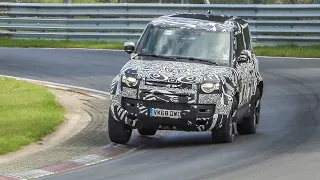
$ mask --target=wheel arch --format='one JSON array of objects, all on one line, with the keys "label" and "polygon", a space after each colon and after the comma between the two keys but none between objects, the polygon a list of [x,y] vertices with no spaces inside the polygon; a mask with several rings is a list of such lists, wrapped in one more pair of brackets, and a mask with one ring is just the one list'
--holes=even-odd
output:
[{"label": "wheel arch", "polygon": [[235,97],[237,101],[238,104],[239,102],[239,92],[237,91],[234,96],[235,96]]},{"label": "wheel arch", "polygon": [[264,84],[263,81],[260,81],[257,86],[258,90],[259,89],[261,97],[262,97],[263,92],[264,88]]},{"label": "wheel arch", "polygon": [[118,75],[114,77],[111,83],[110,88],[110,93],[113,95],[115,95],[118,89],[119,84],[120,80],[120,78],[119,73]]}]

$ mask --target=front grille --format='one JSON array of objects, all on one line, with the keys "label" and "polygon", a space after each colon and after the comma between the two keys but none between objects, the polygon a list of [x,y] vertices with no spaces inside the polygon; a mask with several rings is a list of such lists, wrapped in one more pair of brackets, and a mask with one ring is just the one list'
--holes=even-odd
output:
[{"label": "front grille", "polygon": [[142,91],[142,95],[144,96],[151,95],[158,96],[163,98],[163,96],[172,96],[170,95],[175,96],[181,98],[186,98],[191,97],[191,95],[181,94],[165,94],[167,93],[154,92]]},{"label": "front grille", "polygon": [[168,103],[164,102],[150,101],[145,101],[143,102],[144,106],[148,107],[164,109],[173,110],[188,110],[190,109],[190,105],[189,104],[179,103]]},{"label": "front grille", "polygon": [[147,85],[159,87],[166,87],[173,88],[186,89],[190,89],[192,88],[192,84],[180,83],[163,82],[148,81],[146,81],[145,84]]}]

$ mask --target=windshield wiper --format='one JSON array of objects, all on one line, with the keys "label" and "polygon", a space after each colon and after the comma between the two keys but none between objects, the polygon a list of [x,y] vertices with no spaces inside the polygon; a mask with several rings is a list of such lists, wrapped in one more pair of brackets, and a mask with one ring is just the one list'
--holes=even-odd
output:
[{"label": "windshield wiper", "polygon": [[187,57],[171,56],[166,56],[154,54],[136,54],[136,56],[134,58],[138,56],[149,56],[158,58],[162,58],[175,60],[180,59],[186,59],[192,61],[198,61],[212,64],[219,65],[217,62],[210,61],[198,58],[191,57]]},{"label": "windshield wiper", "polygon": [[198,58],[190,57],[177,57],[175,58],[182,59],[186,59],[192,61],[196,61],[208,63],[212,64],[219,65],[217,62],[206,60]]},{"label": "windshield wiper", "polygon": [[149,56],[159,58],[172,59],[176,60],[178,58],[171,56],[166,56],[154,54],[136,54],[136,56],[134,57],[141,56]]}]

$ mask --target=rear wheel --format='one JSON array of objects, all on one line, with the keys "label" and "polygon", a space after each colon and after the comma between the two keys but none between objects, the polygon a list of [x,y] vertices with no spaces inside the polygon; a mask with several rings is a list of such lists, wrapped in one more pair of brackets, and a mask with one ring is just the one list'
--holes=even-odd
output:
[{"label": "rear wheel", "polygon": [[212,141],[215,143],[229,143],[233,142],[235,135],[235,122],[237,106],[237,101],[238,100],[234,99],[233,107],[232,108],[229,116],[226,120],[225,119],[221,128],[212,130]]},{"label": "rear wheel", "polygon": [[260,106],[261,96],[260,91],[257,87],[256,94],[252,99],[251,106],[249,112],[249,116],[245,117],[244,118],[238,125],[237,123],[237,129],[238,133],[242,135],[247,134],[252,134],[256,133],[256,129],[257,129],[259,123],[260,111]]},{"label": "rear wheel", "polygon": [[115,120],[112,115],[111,113],[111,109],[109,109],[109,113],[108,128],[109,137],[112,142],[120,144],[125,144],[130,140],[132,133],[132,129],[124,124],[124,122],[120,122]]},{"label": "rear wheel", "polygon": [[138,128],[138,131],[140,135],[155,135],[157,131],[157,129],[152,128],[140,127],[142,128]]}]

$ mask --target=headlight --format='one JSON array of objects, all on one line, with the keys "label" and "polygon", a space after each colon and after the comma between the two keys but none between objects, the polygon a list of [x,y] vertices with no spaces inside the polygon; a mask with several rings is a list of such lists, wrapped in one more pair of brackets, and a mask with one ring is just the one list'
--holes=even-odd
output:
[{"label": "headlight", "polygon": [[211,93],[215,90],[219,90],[220,84],[218,83],[205,83],[201,85],[201,90],[206,93]]},{"label": "headlight", "polygon": [[133,87],[137,85],[138,84],[138,80],[134,77],[128,77],[123,74],[122,77],[122,82],[124,83],[129,87]]}]

